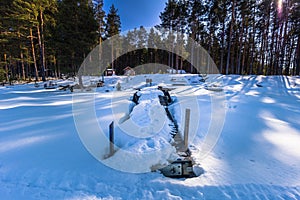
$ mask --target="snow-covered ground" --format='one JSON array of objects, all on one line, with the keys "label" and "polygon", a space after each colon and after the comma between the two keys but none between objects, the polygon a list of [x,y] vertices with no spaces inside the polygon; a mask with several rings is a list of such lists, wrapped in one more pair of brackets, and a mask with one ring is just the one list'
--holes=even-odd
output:
[{"label": "snow-covered ground", "polygon": [[[0,87],[0,199],[7,199],[300,199],[300,77],[270,76],[209,76],[206,83],[199,82],[199,76],[183,75],[147,75],[132,77],[106,77],[106,86],[82,93],[66,91],[46,90],[41,87],[37,88],[30,84]],[[175,151],[171,145],[169,120],[164,114],[162,106],[158,102],[158,85],[170,88],[170,93],[175,102],[170,108],[179,125],[179,129],[183,132],[184,114],[185,108],[191,108],[190,147],[194,160],[204,169],[204,173],[199,177],[187,179],[172,179],[165,177],[159,172],[148,172],[153,164],[164,164],[169,159],[174,158]],[[106,158],[108,151],[107,141],[102,141],[100,132],[107,136],[109,123],[115,121],[115,137],[118,148],[114,156]],[[142,94],[139,104],[135,106],[129,99],[139,89]],[[212,147],[216,141],[214,148],[208,153],[203,149],[207,143]],[[147,77],[153,79],[152,88],[144,82]],[[115,91],[115,85],[121,83],[122,91]],[[206,90],[216,86],[224,91]],[[61,81],[57,84],[70,84],[70,82]],[[124,157],[124,152],[135,157]],[[95,129],[94,121],[99,125]],[[221,127],[220,135],[216,131]]]}]

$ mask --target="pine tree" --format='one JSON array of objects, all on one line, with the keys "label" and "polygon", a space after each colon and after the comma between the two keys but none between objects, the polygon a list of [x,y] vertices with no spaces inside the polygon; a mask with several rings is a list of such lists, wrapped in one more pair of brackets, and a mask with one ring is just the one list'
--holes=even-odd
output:
[{"label": "pine tree", "polygon": [[163,31],[161,32],[166,32],[167,36],[165,44],[166,44],[166,49],[168,49],[169,50],[168,55],[168,66],[172,67],[173,69],[174,65],[174,55],[172,52],[174,51],[175,43],[174,31],[177,31],[179,28],[178,24],[179,22],[179,5],[177,1],[175,0],[168,0],[168,2],[166,2],[166,5],[164,11],[160,13],[161,24],[157,27]]},{"label": "pine tree", "polygon": [[104,3],[103,5],[103,0],[98,0],[94,1],[94,8],[95,18],[97,22],[98,26],[98,32],[97,30],[98,36],[98,43],[99,41],[98,52],[99,62],[100,70],[102,70],[103,72],[102,67],[104,67],[100,65],[102,65],[103,58],[102,60],[102,41],[104,40],[105,34],[105,12],[103,9]]},{"label": "pine tree", "polygon": [[75,74],[86,56],[95,46],[98,40],[97,35],[97,31],[98,27],[94,15],[93,9],[90,4],[88,0],[79,0],[75,1],[71,0],[61,0],[58,5],[59,11],[57,17],[57,24],[55,32],[55,43],[59,65],[63,66],[64,72]]},{"label": "pine tree", "polygon": [[[46,27],[49,23],[54,23],[53,16],[56,11],[56,0],[36,0],[32,1],[26,0],[14,0],[12,6],[13,12],[10,17],[18,21],[18,23],[23,30],[26,30],[26,37],[31,39],[31,44],[33,43],[32,39],[33,35],[31,33],[34,29],[38,38],[39,54],[41,70],[42,80],[44,81],[46,80],[45,76],[46,66],[45,43],[45,33],[47,32]],[[31,45],[32,52],[34,51],[33,48],[34,45]],[[21,57],[23,58],[22,53],[21,52]],[[21,58],[21,62],[23,63],[22,58]],[[36,69],[36,64],[35,67]],[[36,76],[37,79],[37,75]]]},{"label": "pine tree", "polygon": [[[156,69],[156,63],[160,61],[160,56],[162,55],[159,55],[158,50],[162,46],[161,39],[160,35],[157,32],[156,33],[154,28],[151,28],[148,34],[148,38],[147,43],[148,48],[151,48],[149,49],[148,50],[148,62],[150,63],[154,63]],[[159,70],[154,70],[157,71]]]},{"label": "pine tree", "polygon": [[292,75],[300,75],[300,17],[299,19],[300,13],[300,4],[299,0],[292,0],[292,4],[291,17],[292,28],[291,32],[293,33],[293,38],[294,36],[296,42],[295,46],[293,42],[292,46],[291,51],[295,51],[294,56],[290,56],[291,58],[294,57],[291,63],[293,67],[292,68]]},{"label": "pine tree", "polygon": [[8,83],[11,72],[10,68],[12,59],[14,59],[15,55],[15,49],[19,49],[18,48],[13,41],[15,41],[14,30],[12,27],[15,27],[15,20],[11,18],[11,14],[12,14],[11,10],[12,6],[12,1],[8,0],[4,0],[0,2],[0,19],[1,17],[0,24],[0,35],[1,55],[0,60],[1,66],[1,68],[3,64],[5,73],[6,80]]},{"label": "pine tree", "polygon": [[106,33],[106,37],[113,37],[115,35],[119,34],[121,30],[121,24],[120,17],[118,13],[118,9],[115,8],[114,4],[112,4],[112,7],[111,5],[108,15],[107,13],[106,21],[106,25],[105,29]]},{"label": "pine tree", "polygon": [[178,8],[178,3],[175,1],[177,0],[168,0],[168,2],[166,2],[166,5],[163,12],[161,12],[159,17],[161,21],[161,23],[159,26],[159,28],[162,28],[172,30],[176,30],[177,25],[178,21],[178,17],[177,19],[179,13]]},{"label": "pine tree", "polygon": [[98,32],[99,44],[101,44],[104,39],[105,33],[105,11],[103,9],[104,3],[103,5],[103,0],[95,0],[94,3],[95,4],[94,8],[95,18],[97,22],[98,26]]},{"label": "pine tree", "polygon": [[106,28],[105,26],[106,37],[109,38],[111,47],[111,68],[114,69],[114,63],[115,53],[117,56],[118,52],[115,50],[120,49],[120,43],[119,34],[121,30],[121,24],[120,17],[118,14],[118,9],[115,8],[114,4],[112,4],[106,18]]},{"label": "pine tree", "polygon": [[228,40],[227,56],[226,67],[226,74],[229,74],[230,62],[233,66],[234,61],[233,63],[232,54],[231,49],[232,45],[233,29],[235,25],[235,12],[236,0],[234,0],[232,1],[231,10],[231,18],[229,31]]}]

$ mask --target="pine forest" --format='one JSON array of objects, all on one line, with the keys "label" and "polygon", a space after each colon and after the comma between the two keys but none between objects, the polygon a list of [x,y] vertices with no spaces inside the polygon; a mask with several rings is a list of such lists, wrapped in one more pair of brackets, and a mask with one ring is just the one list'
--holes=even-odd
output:
[{"label": "pine forest", "polygon": [[[154,48],[146,48],[149,44],[154,42],[168,45],[189,47],[189,43],[183,39],[164,37],[159,36],[154,29],[163,29],[175,31],[197,42],[208,52],[215,63],[220,73],[225,74],[236,74],[247,75],[251,74],[268,75],[300,75],[300,0],[168,0],[159,17],[161,22],[149,30],[142,26],[129,30],[125,34],[121,34],[121,17],[118,12],[118,8],[112,5],[106,14],[103,8],[105,1],[100,0],[1,0],[0,5],[1,18],[0,23],[0,83],[15,80],[31,81],[38,80],[44,81],[49,77],[60,78],[62,74],[70,76],[75,76],[83,61],[92,49],[117,34],[120,39],[118,44],[111,43],[121,49],[126,48],[129,53],[118,57],[118,52],[111,52],[112,62],[105,67],[116,69],[116,74],[121,75],[127,66],[134,67],[149,63],[158,63],[189,72],[196,73],[185,58],[179,56],[169,52]],[[190,58],[194,56],[190,53],[185,56]],[[127,48],[136,49],[132,51]]]}]

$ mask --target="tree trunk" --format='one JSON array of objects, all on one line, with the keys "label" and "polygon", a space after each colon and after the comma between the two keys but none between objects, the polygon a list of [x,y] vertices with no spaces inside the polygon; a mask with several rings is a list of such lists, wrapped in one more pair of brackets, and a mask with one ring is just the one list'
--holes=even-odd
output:
[{"label": "tree trunk", "polygon": [[277,74],[281,75],[282,73],[282,67],[280,61],[279,63],[280,57],[280,53],[281,49],[279,48],[283,48],[281,46],[282,35],[283,29],[283,23],[282,23],[279,30],[280,31],[279,33],[279,37],[277,41],[277,44],[278,48],[277,46],[276,61],[276,65],[275,65],[277,69]]},{"label": "tree trunk", "polygon": [[272,25],[274,26],[272,32],[271,40],[270,53],[270,66],[269,66],[267,74],[270,75],[274,75],[274,48],[275,40],[276,24]]},{"label": "tree trunk", "polygon": [[178,74],[179,66],[179,59],[178,55],[179,53],[179,49],[177,48],[179,48],[178,44],[179,46],[178,41],[178,37],[179,37],[177,33],[177,43],[175,48],[176,48],[175,64],[176,70]]},{"label": "tree trunk", "polygon": [[21,62],[22,80],[25,81],[26,79],[25,73],[24,58],[23,52],[21,50],[20,56]]},{"label": "tree trunk", "polygon": [[[244,29],[244,15],[242,18],[242,24],[240,36],[239,45],[240,48],[238,48],[238,52],[237,65],[237,74],[241,74],[241,60],[242,52],[242,48],[245,50],[245,48],[243,47],[244,43],[243,39]],[[243,54],[245,54],[245,51],[244,52]]]},{"label": "tree trunk", "polygon": [[249,74],[252,75],[253,73],[254,58],[255,44],[256,28],[255,17],[256,19],[256,7],[254,7],[254,13],[253,11],[254,15],[252,21],[253,30],[252,31],[252,36],[251,40],[252,42],[251,46],[249,43],[249,48],[250,52],[249,53],[251,54],[249,69]]},{"label": "tree trunk", "polygon": [[235,19],[235,6],[236,2],[237,1],[233,0],[232,5],[232,11],[231,11],[232,13],[230,26],[229,39],[228,50],[227,55],[226,70],[226,74],[230,73],[229,72],[229,69],[231,50],[232,37],[233,27]]},{"label": "tree trunk", "polygon": [[290,66],[291,68],[292,53],[293,51],[294,37],[292,37],[290,42],[288,42],[289,38],[287,38],[286,43],[286,49],[287,53],[285,53],[285,69],[284,71],[285,75],[291,75],[291,70]]},{"label": "tree trunk", "polygon": [[[101,76],[104,72],[104,67],[102,61],[102,39],[100,35],[99,38],[99,45],[98,52],[99,50],[98,55],[98,63],[99,61],[98,66],[100,67],[99,71],[100,69]],[[99,28],[99,32],[100,34],[100,30]]]},{"label": "tree trunk", "polygon": [[223,69],[224,57],[224,52],[225,48],[224,50],[225,46],[224,48],[225,44],[224,45],[225,41],[225,21],[223,21],[222,24],[221,43],[221,53],[220,68],[219,66],[220,73],[223,73]]},{"label": "tree trunk", "polygon": [[242,43],[244,44],[244,48],[241,62],[240,71],[241,69],[241,74],[244,74],[245,64],[246,52],[248,52],[249,45],[247,41],[246,41],[248,38],[248,31],[249,25],[246,29],[245,38]]},{"label": "tree trunk", "polygon": [[41,10],[40,13],[40,20],[38,24],[36,25],[38,38],[38,43],[39,45],[40,55],[41,71],[42,81],[46,81],[45,74],[45,64],[44,51],[43,38],[43,18],[42,14],[43,14]]},{"label": "tree trunk", "polygon": [[[174,41],[172,41],[172,45],[171,58],[171,68],[174,69],[174,55],[173,50],[174,52]],[[176,73],[177,73],[177,72],[176,71]]]},{"label": "tree trunk", "polygon": [[4,53],[4,59],[5,65],[5,69],[6,81],[8,82],[9,81],[8,70],[7,59],[7,55],[8,54]]},{"label": "tree trunk", "polygon": [[[42,59],[44,71],[44,76],[46,76],[47,70],[47,68],[45,58],[45,50],[44,35],[44,23],[43,14],[42,10],[40,10],[40,14],[41,26],[41,43],[42,47],[41,45],[42,51]],[[44,81],[47,79],[43,80]]]},{"label": "tree trunk", "polygon": [[44,58],[42,43],[41,34],[39,25],[36,26],[37,29],[38,41],[40,53],[40,57],[41,71],[42,81],[46,81],[45,74],[45,70],[44,61],[42,60],[44,60],[43,56]]},{"label": "tree trunk", "polygon": [[275,45],[274,56],[274,63],[273,61],[274,65],[273,63],[274,69],[274,74],[272,75],[277,75],[278,73],[278,36],[279,38],[278,30],[276,30],[275,44],[274,47]]},{"label": "tree trunk", "polygon": [[32,53],[33,60],[34,64],[35,74],[35,81],[38,81],[38,76],[39,78],[37,64],[36,60],[35,49],[34,45],[33,38],[32,28],[30,28],[30,38]]},{"label": "tree trunk", "polygon": [[288,21],[288,17],[286,13],[284,17],[285,21],[284,24],[284,28],[283,39],[281,47],[281,66],[286,66],[285,71],[286,74],[290,73],[289,72],[289,66],[284,64],[286,64],[286,60],[287,44],[288,39],[287,41],[288,34],[287,36]]},{"label": "tree trunk", "polygon": [[295,75],[300,75],[300,34],[298,34],[298,38],[296,51],[295,62],[296,67],[296,71]]},{"label": "tree trunk", "polygon": [[[194,45],[195,41],[195,33],[192,33],[191,38],[192,36],[191,43],[191,49],[190,56],[191,54],[190,60],[191,58],[190,67],[190,73],[193,73],[194,71],[193,67],[194,68],[193,64],[194,66],[194,55],[195,43]],[[201,72],[197,72],[195,73],[199,73]]]},{"label": "tree trunk", "polygon": [[114,49],[113,39],[112,37],[111,40],[111,66],[113,71],[114,69],[114,50],[113,47]]},{"label": "tree trunk", "polygon": [[56,79],[60,78],[58,74],[57,61],[56,56],[54,56],[53,61],[54,68],[55,72],[53,73],[55,73],[55,77]]}]

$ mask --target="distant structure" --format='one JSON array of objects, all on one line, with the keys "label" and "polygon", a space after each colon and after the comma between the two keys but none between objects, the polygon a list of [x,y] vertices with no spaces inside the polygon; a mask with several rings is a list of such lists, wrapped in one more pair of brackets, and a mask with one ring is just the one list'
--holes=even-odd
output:
[{"label": "distant structure", "polygon": [[184,70],[168,69],[167,68],[167,73],[172,74],[186,74],[186,71]]},{"label": "distant structure", "polygon": [[135,74],[136,74],[134,69],[128,66],[124,69],[124,75],[127,76],[135,76]]},{"label": "distant structure", "polygon": [[107,76],[114,76],[115,74],[115,70],[113,69],[106,69],[104,75]]}]

